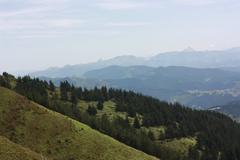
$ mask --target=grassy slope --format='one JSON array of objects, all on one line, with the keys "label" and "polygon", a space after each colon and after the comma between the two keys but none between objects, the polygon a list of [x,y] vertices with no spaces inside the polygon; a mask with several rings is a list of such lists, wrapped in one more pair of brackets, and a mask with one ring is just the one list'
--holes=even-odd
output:
[{"label": "grassy slope", "polygon": [[55,112],[50,111],[39,105],[32,102],[10,90],[0,87],[0,135],[4,136],[16,143],[28,148],[47,157],[60,160],[98,160],[119,160],[123,159],[140,160],[148,160],[157,159],[142,152],[138,151],[119,142],[94,130],[87,126]]},{"label": "grassy slope", "polygon": [[34,152],[29,149],[23,147],[19,145],[12,142],[6,138],[1,136],[0,137],[0,159],[3,160],[37,160],[43,160],[43,159],[47,160],[46,158],[41,155]]},{"label": "grassy slope", "polygon": [[[145,127],[141,127],[141,129],[147,133],[150,131],[153,133],[156,140],[156,141],[164,152],[169,153],[168,156],[171,155],[172,155],[172,158],[179,159],[179,158],[186,157],[190,148],[196,145],[197,142],[195,138],[187,137],[179,139],[159,140],[158,139],[160,136],[165,134],[165,131],[166,127],[164,126],[159,126],[157,127],[151,127],[147,128]],[[112,119],[117,116],[119,116],[123,118],[125,118],[127,114],[126,112],[116,112],[115,109],[116,105],[114,102],[110,101],[105,101],[104,104],[103,110],[98,110],[97,115],[95,116],[100,116],[104,114],[105,114],[111,119]],[[92,105],[96,107],[97,103],[98,102],[88,102],[81,100],[78,104],[79,109],[82,111],[86,111],[89,105]],[[129,117],[130,123],[133,123],[134,119],[134,118]],[[140,117],[142,116],[137,116]],[[141,122],[141,117],[140,120]],[[167,157],[170,158],[171,158],[171,157]]]},{"label": "grassy slope", "polygon": [[[159,144],[162,150],[164,151],[165,155],[163,155],[164,160],[165,159],[170,159],[168,160],[175,159],[183,159],[188,156],[189,148],[190,148],[196,145],[197,142],[195,138],[182,138],[180,139],[174,139],[162,141],[159,141]],[[168,156],[171,155],[171,157]],[[166,158],[165,156],[166,154]]]},{"label": "grassy slope", "polygon": [[[100,117],[101,116],[104,114],[105,114],[110,118],[112,119],[113,118],[117,116],[119,116],[123,118],[125,118],[127,114],[128,113],[122,112],[116,112],[115,109],[116,106],[114,102],[110,101],[105,101],[104,104],[103,110],[98,110],[97,115],[98,116]],[[86,111],[89,105],[95,106],[96,108],[97,102],[88,102],[81,100],[78,104],[79,109],[82,111]]]}]

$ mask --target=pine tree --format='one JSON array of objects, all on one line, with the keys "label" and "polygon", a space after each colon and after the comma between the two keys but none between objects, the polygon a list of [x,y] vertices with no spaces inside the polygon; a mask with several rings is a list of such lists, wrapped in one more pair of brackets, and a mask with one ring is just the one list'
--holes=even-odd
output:
[{"label": "pine tree", "polygon": [[97,104],[97,109],[102,110],[104,106],[103,103],[102,99],[101,101],[100,99]]},{"label": "pine tree", "polygon": [[67,101],[68,99],[68,95],[66,90],[62,89],[61,90],[61,100]]},{"label": "pine tree", "polygon": [[71,92],[71,101],[74,106],[76,106],[78,102],[78,99],[76,89],[73,89]]},{"label": "pine tree", "polygon": [[128,115],[126,115],[125,120],[126,123],[129,124],[129,120]]},{"label": "pine tree", "polygon": [[140,123],[138,119],[137,116],[135,116],[133,125],[135,129],[136,127],[138,130],[141,126],[140,125]]},{"label": "pine tree", "polygon": [[11,86],[10,79],[13,79],[15,77],[11,75],[6,72],[3,72],[3,76],[0,75],[0,86],[1,86],[11,89],[12,87]]},{"label": "pine tree", "polygon": [[50,91],[54,92],[55,90],[55,86],[51,80],[49,82],[49,87]]},{"label": "pine tree", "polygon": [[97,114],[97,111],[95,107],[90,105],[89,105],[87,110],[88,114],[93,116]]},{"label": "pine tree", "polygon": [[72,90],[71,89],[71,88],[70,84],[66,81],[60,83],[60,88],[61,100],[67,101],[68,99],[68,91]]},{"label": "pine tree", "polygon": [[155,139],[154,135],[152,131],[150,131],[148,132],[148,136],[151,140],[155,140]]}]

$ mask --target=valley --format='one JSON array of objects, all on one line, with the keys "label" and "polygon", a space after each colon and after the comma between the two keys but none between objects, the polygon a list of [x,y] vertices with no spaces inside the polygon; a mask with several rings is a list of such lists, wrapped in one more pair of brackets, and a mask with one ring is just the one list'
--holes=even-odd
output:
[{"label": "valley", "polygon": [[0,0],[0,160],[240,160],[240,29],[240,0],[234,0],[95,0]]},{"label": "valley", "polygon": [[[16,79],[14,76],[4,73],[1,77],[1,90],[0,94],[1,100],[1,122],[0,135],[23,147],[30,148],[34,152],[53,159],[64,159],[68,158],[73,159],[123,159],[127,157],[130,159],[156,159],[155,157],[172,160],[183,159],[187,160],[192,158],[205,159],[212,157],[218,157],[220,152],[222,159],[234,159],[238,156],[239,138],[240,128],[238,123],[234,122],[231,118],[217,112],[196,110],[188,108],[178,103],[170,103],[163,101],[131,91],[104,87],[89,89],[73,86],[67,81],[60,82],[60,87],[56,87],[52,82],[42,81],[37,78],[33,79],[28,76]],[[113,153],[118,152],[118,157]],[[227,149],[230,145],[232,150]],[[234,142],[230,137],[234,138]]]}]

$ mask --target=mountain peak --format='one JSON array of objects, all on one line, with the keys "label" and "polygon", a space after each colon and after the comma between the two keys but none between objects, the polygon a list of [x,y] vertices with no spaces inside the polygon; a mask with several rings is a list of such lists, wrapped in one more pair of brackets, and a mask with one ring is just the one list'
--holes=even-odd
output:
[{"label": "mountain peak", "polygon": [[195,51],[192,47],[188,47],[186,48],[181,52],[195,52]]}]

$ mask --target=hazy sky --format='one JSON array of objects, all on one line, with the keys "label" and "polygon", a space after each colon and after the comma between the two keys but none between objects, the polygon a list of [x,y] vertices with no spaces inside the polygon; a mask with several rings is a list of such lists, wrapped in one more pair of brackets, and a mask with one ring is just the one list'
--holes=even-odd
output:
[{"label": "hazy sky", "polygon": [[160,52],[174,50],[180,50],[190,46],[198,50],[207,49],[220,49],[240,46],[240,0],[0,0],[0,71],[35,70],[47,68],[51,66],[62,66],[66,64],[73,64],[84,63],[125,54],[130,54],[140,56],[146,56],[156,54]]}]

